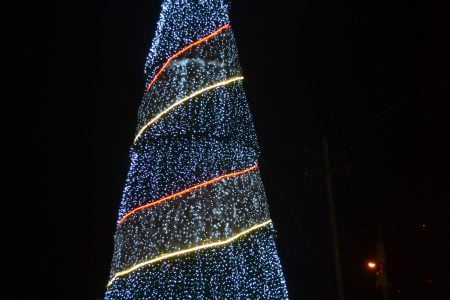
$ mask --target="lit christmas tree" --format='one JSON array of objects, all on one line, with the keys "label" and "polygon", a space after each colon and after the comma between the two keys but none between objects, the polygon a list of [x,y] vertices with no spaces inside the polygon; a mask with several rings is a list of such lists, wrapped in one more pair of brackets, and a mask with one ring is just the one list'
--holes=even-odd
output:
[{"label": "lit christmas tree", "polygon": [[131,163],[120,207],[111,273],[104,299],[288,299],[288,294],[274,240],[274,230],[270,219],[268,206],[257,163],[259,150],[250,112],[243,88],[243,80],[234,36],[230,26],[228,13],[229,5],[227,0],[165,0],[145,68],[147,80],[144,96],[138,114],[138,129],[130,151]]}]

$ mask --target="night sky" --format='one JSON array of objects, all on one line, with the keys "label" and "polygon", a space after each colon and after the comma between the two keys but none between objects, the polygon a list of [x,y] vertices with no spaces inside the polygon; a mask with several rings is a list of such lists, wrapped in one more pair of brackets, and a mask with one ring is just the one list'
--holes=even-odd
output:
[{"label": "night sky", "polygon": [[[260,166],[277,235],[277,245],[292,299],[336,299],[333,252],[325,185],[320,174],[323,136],[328,139],[336,171],[333,182],[346,299],[380,299],[375,286],[375,275],[364,266],[367,260],[375,257],[378,223],[383,229],[392,299],[449,299],[450,265],[450,215],[447,204],[450,198],[449,148],[450,51],[448,9],[431,1],[386,0],[376,1],[358,0],[236,1],[232,4],[231,23],[237,40],[241,64],[246,78],[244,84],[253,115],[261,150]],[[144,64],[160,10],[160,0],[142,1],[93,0],[87,1],[1,4],[0,19],[2,35],[2,178],[0,182],[3,215],[2,246],[3,250],[2,273],[7,276],[6,289],[14,295],[6,299],[101,300],[108,279],[118,207],[129,163],[128,152],[136,129],[137,113],[144,87]]]}]

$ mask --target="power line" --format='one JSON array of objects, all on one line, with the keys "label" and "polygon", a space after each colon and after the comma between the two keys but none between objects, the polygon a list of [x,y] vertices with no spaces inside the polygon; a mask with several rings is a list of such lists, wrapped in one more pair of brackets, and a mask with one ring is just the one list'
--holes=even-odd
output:
[{"label": "power line", "polygon": [[[394,105],[379,113],[377,117],[373,118],[370,122],[363,125],[357,127],[346,132],[345,131],[333,136],[329,136],[334,140],[337,140],[351,136],[375,127],[380,124],[384,121],[388,119],[393,117],[400,109],[404,109],[425,104],[431,104],[430,100],[430,96],[437,95],[443,95],[450,90],[450,81],[437,86],[431,88],[431,92],[425,92],[417,96],[415,100],[407,101]],[[419,99],[419,101],[416,100]]]}]

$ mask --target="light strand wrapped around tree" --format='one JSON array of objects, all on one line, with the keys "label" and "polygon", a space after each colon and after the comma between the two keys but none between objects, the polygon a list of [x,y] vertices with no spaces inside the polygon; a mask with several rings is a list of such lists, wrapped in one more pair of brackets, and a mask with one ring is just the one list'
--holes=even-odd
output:
[{"label": "light strand wrapped around tree", "polygon": [[243,88],[243,78],[238,58],[238,53],[228,14],[229,4],[227,0],[165,0],[145,68],[147,79],[143,100],[138,113],[138,128],[130,153],[131,164],[125,186],[119,212],[111,274],[105,297],[109,300],[136,299],[288,299],[287,290],[274,239],[274,231],[258,166],[258,145],[250,111]]}]

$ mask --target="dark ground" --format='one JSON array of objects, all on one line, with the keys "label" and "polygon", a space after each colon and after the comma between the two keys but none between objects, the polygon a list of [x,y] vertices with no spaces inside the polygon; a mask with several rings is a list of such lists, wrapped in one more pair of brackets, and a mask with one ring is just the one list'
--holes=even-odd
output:
[{"label": "dark ground", "polygon": [[[374,274],[366,270],[365,261],[375,256],[377,223],[384,228],[392,299],[450,299],[449,282],[450,225],[448,208],[449,190],[449,138],[450,54],[448,8],[428,1],[321,1],[303,0],[264,4],[260,1],[234,1],[231,16],[246,80],[245,86],[253,113],[261,147],[261,168],[278,236],[279,251],[292,299],[335,299],[333,254],[324,185],[320,176],[304,176],[305,170],[317,170],[321,165],[314,152],[321,153],[321,137],[328,137],[338,170],[334,178],[336,212],[339,231],[346,299],[378,299]],[[101,299],[108,277],[118,205],[128,166],[128,149],[134,133],[137,109],[144,86],[143,67],[159,13],[159,1],[97,1],[50,3],[3,3],[0,12],[2,39],[2,130],[2,177],[0,184],[4,214],[3,223],[3,273],[7,276],[6,289],[16,295],[8,299]]]}]

